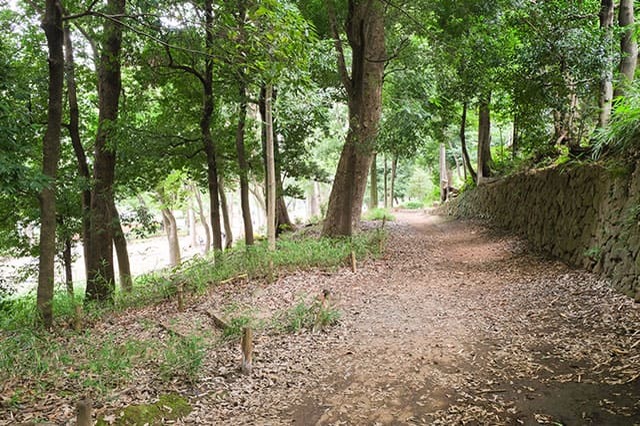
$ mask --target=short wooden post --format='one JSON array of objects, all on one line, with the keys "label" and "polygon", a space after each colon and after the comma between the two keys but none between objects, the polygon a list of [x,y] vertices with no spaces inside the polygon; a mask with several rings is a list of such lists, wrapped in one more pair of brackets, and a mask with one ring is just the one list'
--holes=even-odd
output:
[{"label": "short wooden post", "polygon": [[77,332],[81,331],[82,327],[82,305],[80,304],[76,304],[75,307],[74,328],[75,331]]},{"label": "short wooden post", "polygon": [[91,414],[92,408],[92,404],[90,399],[86,399],[78,402],[77,405],[77,426],[91,426],[92,424]]},{"label": "short wooden post", "polygon": [[355,251],[352,250],[350,255],[351,259],[351,266],[352,272],[356,273],[356,256]]},{"label": "short wooden post", "polygon": [[177,304],[178,304],[177,308],[179,312],[184,312],[183,288],[184,287],[183,283],[179,283],[177,286]]},{"label": "short wooden post", "polygon": [[242,353],[242,357],[241,372],[246,375],[251,375],[252,369],[253,336],[252,329],[248,327],[244,327],[241,342]]}]

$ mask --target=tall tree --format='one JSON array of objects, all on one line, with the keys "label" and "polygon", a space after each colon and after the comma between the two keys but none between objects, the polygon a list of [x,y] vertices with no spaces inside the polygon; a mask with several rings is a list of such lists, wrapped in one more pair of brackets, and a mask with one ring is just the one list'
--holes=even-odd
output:
[{"label": "tall tree", "polygon": [[[114,231],[112,222],[115,214],[111,209],[114,203],[113,185],[115,177],[117,124],[121,86],[121,66],[122,26],[119,21],[112,19],[105,19],[103,25],[103,37],[98,68],[98,127],[95,141],[94,170],[94,184],[90,208],[91,234],[88,252],[88,263],[86,296],[88,300],[108,300],[113,294],[115,282],[113,259],[113,239]],[[125,12],[125,0],[108,0],[106,14],[114,16],[123,16]]]},{"label": "tall tree", "polygon": [[621,0],[620,3],[618,19],[619,26],[624,29],[620,44],[622,56],[619,68],[622,80],[615,92],[614,97],[624,94],[625,88],[634,78],[637,63],[638,49],[635,33],[634,2],[633,0]]},{"label": "tall tree", "polygon": [[603,33],[604,64],[600,83],[599,102],[599,113],[598,126],[602,127],[606,126],[611,115],[613,92],[613,76],[611,68],[611,61],[610,46],[613,32],[614,14],[614,4],[613,0],[601,0],[601,5],[599,15],[600,27]]},{"label": "tall tree", "polygon": [[336,51],[339,74],[348,98],[349,116],[349,129],[338,165],[332,188],[322,233],[326,236],[352,235],[354,225],[358,225],[366,186],[368,173],[375,147],[375,139],[381,114],[384,65],[386,60],[384,4],[381,0],[349,0],[345,25],[347,38],[351,51],[351,73],[348,72],[333,1],[327,0],[327,8]]},{"label": "tall tree", "polygon": [[47,39],[49,71],[49,78],[47,120],[47,126],[43,141],[43,173],[49,180],[40,193],[40,248],[37,302],[37,308],[45,326],[51,327],[53,320],[53,312],[54,264],[56,249],[55,241],[56,231],[56,199],[55,195],[57,171],[60,152],[60,145],[64,75],[63,30],[62,25],[62,8],[59,0],[46,0],[42,26]]}]

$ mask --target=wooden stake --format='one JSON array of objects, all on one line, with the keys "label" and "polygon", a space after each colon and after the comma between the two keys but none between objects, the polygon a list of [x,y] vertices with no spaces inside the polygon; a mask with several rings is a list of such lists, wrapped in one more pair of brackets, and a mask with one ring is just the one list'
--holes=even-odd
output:
[{"label": "wooden stake", "polygon": [[253,336],[252,329],[246,326],[243,330],[243,335],[241,340],[242,356],[241,373],[247,375],[251,375],[252,369],[252,363],[253,341]]},{"label": "wooden stake", "polygon": [[77,402],[77,426],[91,426],[92,424],[91,414],[92,406],[91,400],[87,399]]},{"label": "wooden stake", "polygon": [[272,259],[269,260],[268,275],[268,282],[273,284],[275,276],[274,271],[274,264]]},{"label": "wooden stake", "polygon": [[352,249],[351,254],[351,264],[352,272],[356,273],[356,256],[354,251]]},{"label": "wooden stake", "polygon": [[183,290],[183,284],[181,283],[177,285],[177,301],[178,305],[177,308],[179,312],[183,312],[184,310]]},{"label": "wooden stake", "polygon": [[75,307],[74,328],[75,331],[77,332],[81,331],[82,327],[82,305],[80,304],[76,304]]}]

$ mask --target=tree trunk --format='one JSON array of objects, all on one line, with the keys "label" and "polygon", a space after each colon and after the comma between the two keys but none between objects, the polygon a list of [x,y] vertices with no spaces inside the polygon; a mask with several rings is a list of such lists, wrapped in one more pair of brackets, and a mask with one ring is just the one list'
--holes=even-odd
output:
[{"label": "tree trunk", "polygon": [[604,33],[602,43],[603,47],[604,63],[603,70],[601,76],[599,98],[599,112],[598,127],[605,127],[610,119],[612,107],[613,91],[613,77],[611,64],[612,60],[610,51],[612,42],[614,17],[614,4],[613,0],[601,0],[601,4],[599,16],[600,26]]},{"label": "tree trunk", "polygon": [[225,192],[224,178],[221,174],[219,177],[219,192],[221,204],[223,220],[225,232],[225,248],[228,249],[232,247],[233,243],[233,237],[230,217],[230,213]]},{"label": "tree trunk", "polygon": [[205,232],[205,243],[204,254],[208,253],[211,247],[211,234],[209,226],[205,215],[202,201],[200,192],[196,185],[192,183],[191,188],[195,196],[198,209],[198,214],[203,228]]},{"label": "tree trunk", "polygon": [[275,169],[274,146],[273,124],[272,115],[272,85],[267,84],[265,94],[265,117],[266,139],[266,148],[267,200],[267,226],[268,248],[273,251],[276,247],[276,186]]},{"label": "tree trunk", "polygon": [[[279,144],[277,138],[273,137],[274,153],[276,190],[276,211],[275,215],[276,225],[276,237],[286,230],[291,230],[294,226],[289,217],[285,200],[284,199],[284,191],[282,177],[281,165],[279,159]],[[267,161],[267,147],[266,110],[266,86],[263,85],[260,92],[259,103],[259,109],[262,120],[261,130],[262,138],[262,150],[265,172],[265,176],[268,175],[267,170],[268,166]],[[272,110],[276,97],[276,91],[272,90]],[[266,198],[269,199],[269,192],[268,185],[265,185]],[[275,127],[275,122],[272,125],[274,136],[276,132]]]},{"label": "tree trunk", "polygon": [[387,157],[385,153],[384,160],[384,168],[383,172],[384,186],[383,191],[384,189],[384,209],[389,208],[389,204],[388,183],[388,168]]},{"label": "tree trunk", "polygon": [[370,197],[369,208],[373,209],[377,208],[378,204],[378,192],[377,187],[378,183],[377,172],[377,163],[376,159],[377,155],[374,152],[371,164],[370,175]]},{"label": "tree trunk", "polygon": [[[254,244],[253,227],[250,210],[249,199],[249,193],[248,176],[249,166],[246,158],[244,142],[245,132],[245,126],[247,111],[246,89],[245,82],[241,80],[239,90],[238,121],[236,135],[236,148],[239,170],[241,201],[241,205],[245,237],[245,244],[248,246]],[[244,75],[240,77],[244,80]]]},{"label": "tree trunk", "polygon": [[398,159],[397,155],[394,155],[392,159],[391,169],[390,184],[390,208],[394,208],[395,190],[395,183],[397,172],[397,167]]},{"label": "tree trunk", "polygon": [[335,45],[338,52],[338,65],[343,84],[348,96],[349,120],[349,128],[345,144],[342,151],[331,192],[327,213],[322,232],[324,236],[352,235],[353,229],[359,225],[361,209],[367,182],[367,177],[371,162],[381,113],[383,75],[386,56],[385,42],[384,5],[380,0],[349,0],[348,13],[346,23],[347,38],[352,52],[350,77],[346,69],[335,15],[331,1],[327,2]]},{"label": "tree trunk", "polygon": [[190,247],[197,247],[197,237],[195,212],[192,206],[192,201],[187,211],[188,229],[189,229]]},{"label": "tree trunk", "polygon": [[49,73],[48,94],[47,126],[43,140],[43,174],[50,180],[40,193],[39,199],[40,207],[40,247],[37,301],[37,310],[46,328],[50,328],[53,323],[53,312],[54,266],[56,250],[55,242],[56,234],[56,200],[55,196],[57,172],[60,153],[60,146],[64,68],[62,17],[61,4],[56,0],[47,0],[43,20],[41,25],[46,35],[48,50],[48,69]]},{"label": "tree trunk", "polygon": [[319,183],[315,179],[312,183],[310,192],[308,214],[310,218],[316,217],[320,216],[321,212],[320,204]]},{"label": "tree trunk", "polygon": [[73,263],[72,254],[72,246],[71,237],[67,236],[64,241],[63,257],[63,261],[65,273],[65,281],[67,293],[72,299],[74,295],[74,289],[72,269],[72,261]]},{"label": "tree trunk", "polygon": [[621,50],[622,56],[619,69],[623,77],[623,81],[616,89],[614,97],[623,95],[627,86],[633,81],[637,63],[638,49],[636,40],[634,34],[635,30],[634,21],[634,0],[620,0],[620,6],[618,20],[620,28],[626,28],[621,39]]},{"label": "tree trunk", "polygon": [[440,201],[442,202],[446,201],[447,197],[447,192],[449,185],[447,170],[446,157],[446,151],[445,147],[443,143],[441,143],[439,153],[439,164],[440,186]]},{"label": "tree trunk", "polygon": [[[218,182],[218,175],[216,151],[211,134],[211,122],[214,108],[213,95],[213,59],[209,55],[205,60],[205,72],[203,76],[203,104],[200,125],[207,161],[207,170],[208,188],[210,196],[210,210],[213,244],[213,248],[217,251],[222,250],[222,234],[220,220],[220,206]],[[213,4],[212,0],[205,0],[204,4],[205,12],[205,46],[207,52],[211,52],[214,47],[214,19]]]},{"label": "tree trunk", "polygon": [[169,266],[174,267],[179,265],[181,261],[179,241],[177,230],[177,224],[174,216],[171,210],[165,207],[166,208],[162,208],[163,223],[167,236],[169,247]]},{"label": "tree trunk", "polygon": [[77,162],[79,175],[84,179],[81,199],[82,217],[82,237],[85,268],[85,274],[88,270],[88,248],[90,245],[90,215],[91,193],[90,186],[91,177],[85,151],[80,138],[79,123],[79,111],[75,75],[75,65],[71,35],[69,24],[65,24],[64,30],[65,65],[67,88],[67,95],[69,106],[69,132]]},{"label": "tree trunk", "polygon": [[462,112],[460,130],[459,135],[461,143],[461,148],[465,167],[471,177],[472,177],[473,181],[477,183],[477,176],[475,171],[472,166],[466,142],[466,126],[467,122],[468,102],[465,101],[463,104],[463,108]]},{"label": "tree trunk", "polygon": [[478,162],[477,183],[480,184],[482,179],[491,176],[491,169],[490,171],[491,164],[490,137],[490,95],[480,100],[479,111],[478,146]]},{"label": "tree trunk", "polygon": [[[113,233],[111,205],[113,204],[113,187],[116,161],[115,142],[111,140],[115,133],[115,123],[118,117],[118,110],[121,87],[121,68],[120,59],[122,39],[122,26],[117,22],[106,18],[103,23],[104,39],[98,69],[98,126],[95,143],[94,174],[94,185],[90,207],[91,215],[91,231],[87,277],[86,300],[106,301],[110,299],[114,291],[115,281],[113,262]],[[108,0],[106,14],[121,15],[125,13],[125,0]]]},{"label": "tree trunk", "polygon": [[112,199],[111,211],[113,215],[112,223],[114,228],[113,239],[117,258],[120,281],[120,286],[123,291],[128,293],[131,292],[133,286],[126,238],[120,220],[119,213],[113,200]]},{"label": "tree trunk", "polygon": [[514,160],[517,156],[519,147],[519,114],[516,112],[514,112],[513,123],[512,147],[512,157]]}]

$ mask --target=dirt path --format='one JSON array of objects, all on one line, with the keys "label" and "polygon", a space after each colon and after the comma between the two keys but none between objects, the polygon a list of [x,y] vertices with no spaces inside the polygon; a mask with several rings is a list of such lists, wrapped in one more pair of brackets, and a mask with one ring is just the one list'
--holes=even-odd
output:
[{"label": "dirt path", "polygon": [[631,425],[640,423],[640,306],[610,291],[606,283],[586,273],[528,254],[523,244],[511,238],[493,236],[480,226],[424,214],[400,212],[392,225],[386,257],[363,266],[357,273],[345,270],[332,274],[300,274],[283,279],[279,284],[253,291],[246,302],[254,306],[271,306],[292,303],[300,293],[312,294],[330,288],[344,314],[340,325],[323,335],[259,336],[254,378],[247,380],[223,367],[234,362],[222,355],[208,366],[213,373],[222,371],[224,378],[211,376],[212,384],[187,422],[212,422],[218,424],[442,424],[498,424]]},{"label": "dirt path", "polygon": [[[189,399],[194,411],[178,423],[202,425],[386,425],[409,424],[438,425],[640,425],[640,305],[610,290],[606,282],[594,276],[528,253],[525,244],[513,238],[493,234],[478,224],[448,220],[420,212],[398,212],[396,221],[388,223],[389,237],[383,258],[361,264],[355,273],[350,270],[300,272],[280,278],[276,283],[236,282],[213,288],[209,294],[188,299],[186,312],[176,312],[174,301],[120,313],[95,325],[91,335],[130,337],[164,342],[170,336],[165,329],[154,325],[160,321],[185,335],[200,334],[211,342],[194,384],[182,380],[160,381],[155,363],[135,369],[127,386],[95,401],[96,415],[117,420],[125,405],[154,402],[160,393],[177,392]],[[301,298],[320,294],[325,288],[332,292],[334,305],[343,312],[340,324],[322,333],[281,334],[269,329],[256,333],[253,376],[247,378],[238,372],[239,350],[237,343],[219,344],[206,311],[250,310],[259,316],[293,307]],[[74,424],[73,401],[59,389],[50,389],[27,418],[55,419],[56,424]],[[13,424],[9,419],[4,419],[0,410],[0,424]]]}]

